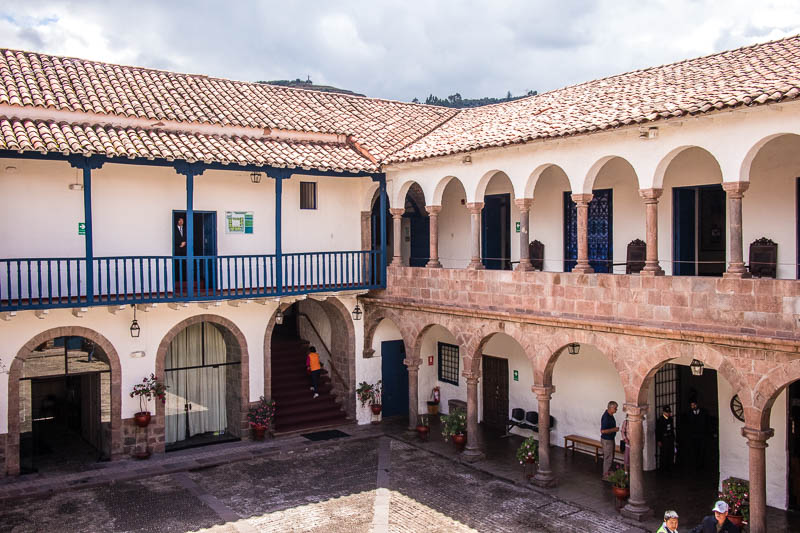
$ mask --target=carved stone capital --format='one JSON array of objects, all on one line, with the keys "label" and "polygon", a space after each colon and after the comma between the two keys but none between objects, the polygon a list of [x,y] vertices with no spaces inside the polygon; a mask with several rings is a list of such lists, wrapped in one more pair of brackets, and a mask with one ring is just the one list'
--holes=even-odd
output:
[{"label": "carved stone capital", "polygon": [[471,202],[466,204],[467,207],[471,215],[472,214],[480,214],[484,206],[484,202]]},{"label": "carved stone capital", "polygon": [[429,206],[425,206],[425,208],[429,215],[433,215],[433,216],[437,215],[441,212],[442,208],[442,206],[438,205],[427,205]]},{"label": "carved stone capital", "polygon": [[656,203],[663,193],[663,189],[659,188],[650,188],[646,189],[639,189],[639,193],[640,197],[644,199],[646,203]]},{"label": "carved stone capital", "polygon": [[402,218],[403,214],[405,213],[405,209],[403,208],[390,208],[389,210],[391,214],[394,219],[398,219]]},{"label": "carved stone capital", "polygon": [[539,400],[545,399],[549,400],[555,391],[555,386],[532,386],[531,391],[536,395]]},{"label": "carved stone capital", "polygon": [[476,372],[463,372],[462,375],[466,380],[468,385],[476,385],[480,379],[480,374]]},{"label": "carved stone capital", "polygon": [[407,358],[402,361],[406,365],[409,372],[417,372],[422,363],[422,360],[418,358],[416,359],[411,359]]},{"label": "carved stone capital", "polygon": [[749,182],[743,182],[723,182],[722,185],[723,189],[725,190],[729,197],[734,198],[743,198],[744,192],[748,190],[749,186]]},{"label": "carved stone capital", "polygon": [[521,198],[513,200],[515,204],[520,211],[529,211],[532,206],[533,202],[533,198]]},{"label": "carved stone capital", "polygon": [[645,404],[641,405],[627,403],[622,406],[624,411],[628,416],[631,421],[642,421],[647,412],[649,406]]},{"label": "carved stone capital", "polygon": [[766,430],[759,430],[746,427],[743,427],[741,431],[742,435],[747,439],[748,446],[752,448],[766,448],[768,445],[766,441],[774,435],[774,430],[770,428]]},{"label": "carved stone capital", "polygon": [[582,193],[580,194],[571,194],[571,198],[576,204],[581,205],[588,205],[593,198],[593,193]]}]

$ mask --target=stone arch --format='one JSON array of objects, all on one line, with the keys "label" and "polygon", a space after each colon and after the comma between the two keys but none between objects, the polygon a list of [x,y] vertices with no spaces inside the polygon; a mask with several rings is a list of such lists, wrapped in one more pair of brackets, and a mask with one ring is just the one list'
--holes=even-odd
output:
[{"label": "stone arch", "polygon": [[32,355],[33,351],[43,343],[59,337],[70,336],[80,336],[93,342],[103,350],[109,360],[111,372],[110,394],[111,410],[111,459],[119,459],[122,454],[121,382],[121,365],[117,351],[108,339],[94,330],[79,326],[63,326],[44,331],[36,335],[20,348],[10,366],[8,378],[8,410],[7,415],[8,431],[5,454],[5,469],[8,475],[18,475],[20,471],[20,424],[19,413],[20,399],[19,383],[25,360]]},{"label": "stone arch", "polygon": [[787,386],[800,379],[800,359],[796,359],[773,368],[766,374],[759,379],[751,393],[749,406],[746,402],[745,395],[739,394],[744,408],[747,426],[754,429],[763,430],[769,429],[771,409],[778,396]]},{"label": "stone arch", "polygon": [[500,174],[502,174],[506,176],[511,185],[511,192],[513,197],[517,198],[518,196],[514,188],[514,184],[508,175],[508,174],[503,171],[498,169],[494,169],[483,174],[476,187],[475,192],[474,202],[483,202],[486,189],[493,178]]},{"label": "stone arch", "polygon": [[373,181],[368,185],[366,190],[361,200],[361,212],[369,212],[372,210],[374,202],[379,198],[380,183]]},{"label": "stone arch", "polygon": [[513,339],[522,349],[529,361],[534,360],[531,356],[531,347],[529,343],[529,339],[524,333],[520,324],[515,322],[501,322],[496,325],[492,323],[496,328],[481,328],[475,333],[474,337],[477,341],[474,350],[469,354],[471,365],[470,372],[480,374],[481,370],[481,360],[485,346],[495,336],[499,334],[505,335]]},{"label": "stone arch", "polygon": [[542,175],[548,168],[553,167],[558,168],[564,172],[563,168],[558,165],[551,163],[547,163],[538,166],[529,176],[524,189],[523,198],[534,198],[535,189],[538,182]]},{"label": "stone arch", "polygon": [[[465,336],[461,334],[460,329],[452,327],[455,324],[447,324],[448,320],[442,321],[436,321],[426,320],[423,326],[419,328],[413,338],[414,338],[411,359],[421,360],[421,350],[423,341],[425,336],[432,327],[439,326],[446,330],[455,338],[460,350],[460,359],[466,362],[469,354],[469,347],[471,339],[467,338],[467,342],[465,342]],[[462,368],[466,368],[465,364]]]},{"label": "stone arch", "polygon": [[707,366],[716,370],[718,374],[725,378],[737,393],[741,393],[745,388],[745,381],[727,356],[709,344],[682,343],[671,341],[666,341],[655,344],[655,341],[650,341],[642,351],[645,357],[639,357],[637,361],[637,367],[632,369],[633,379],[631,383],[635,393],[635,400],[640,404],[647,404],[649,378],[653,377],[660,368],[673,359],[682,358],[696,359],[702,362]]},{"label": "stone arch", "polygon": [[780,132],[765,137],[756,142],[746,153],[742,162],[739,173],[739,181],[746,182],[750,182],[750,175],[752,164],[755,159],[762,148],[771,141],[783,136],[792,136],[797,137],[798,133],[786,132]]},{"label": "stone arch", "polygon": [[614,155],[607,155],[597,160],[590,168],[585,177],[581,192],[587,194],[592,192],[595,183],[599,174],[605,166],[607,164],[613,160],[620,159],[626,163],[631,169],[636,179],[636,183],[637,189],[641,187],[640,179],[633,165],[625,157]]},{"label": "stone arch", "polygon": [[438,182],[435,188],[431,205],[435,205],[442,206],[443,195],[446,188],[452,180],[456,180],[461,186],[464,191],[466,197],[466,189],[460,179],[456,177],[451,175],[443,178]]},{"label": "stone arch", "polygon": [[424,204],[427,205],[424,190],[419,182],[412,180],[406,180],[403,184],[399,189],[396,197],[392,203],[392,207],[404,208],[406,204],[405,203],[406,197],[409,192],[414,185],[418,186],[419,191],[418,192],[422,194],[422,199]]},{"label": "stone arch", "polygon": [[702,150],[712,157],[722,177],[722,171],[718,160],[710,151],[700,146],[694,145],[682,145],[673,149],[669,152],[661,159],[656,167],[653,179],[653,188],[663,188],[664,177],[670,165],[675,158],[688,149],[695,148]]},{"label": "stone arch", "polygon": [[[245,336],[237,326],[230,320],[222,316],[211,314],[199,314],[183,320],[174,325],[165,335],[159,344],[156,354],[156,376],[162,383],[165,379],[165,362],[168,348],[177,335],[188,327],[203,322],[215,324],[219,329],[225,341],[228,356],[238,357],[240,362],[239,413],[239,422],[238,426],[241,436],[246,436],[248,427],[246,417],[250,403],[249,398],[249,353]],[[156,415],[151,423],[149,435],[150,445],[155,452],[165,452],[165,406],[160,402],[156,402]]]},{"label": "stone arch", "polygon": [[400,332],[405,346],[406,354],[412,354],[414,335],[396,313],[389,309],[383,307],[365,306],[364,341],[363,353],[365,357],[371,356],[373,350],[372,346],[375,332],[380,324],[384,320],[390,320],[397,328]]}]

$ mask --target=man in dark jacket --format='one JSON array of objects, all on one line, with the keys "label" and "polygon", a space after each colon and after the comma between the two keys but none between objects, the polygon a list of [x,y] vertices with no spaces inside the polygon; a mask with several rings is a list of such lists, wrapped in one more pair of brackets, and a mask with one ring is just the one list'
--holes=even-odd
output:
[{"label": "man in dark jacket", "polygon": [[681,422],[681,432],[686,440],[688,457],[690,457],[696,470],[704,470],[705,448],[705,441],[708,430],[708,418],[705,409],[699,406],[696,398],[690,399],[690,407],[684,418]]},{"label": "man in dark jacket", "polygon": [[659,466],[662,471],[670,471],[674,462],[675,434],[675,426],[671,411],[670,405],[664,405],[662,416],[659,416],[656,422],[656,427],[655,434],[660,457],[660,464]]},{"label": "man in dark jacket", "polygon": [[714,515],[706,516],[701,523],[701,524],[692,529],[690,533],[740,533],[739,527],[735,525],[727,519],[729,509],[728,504],[723,501],[717,501],[713,509]]}]

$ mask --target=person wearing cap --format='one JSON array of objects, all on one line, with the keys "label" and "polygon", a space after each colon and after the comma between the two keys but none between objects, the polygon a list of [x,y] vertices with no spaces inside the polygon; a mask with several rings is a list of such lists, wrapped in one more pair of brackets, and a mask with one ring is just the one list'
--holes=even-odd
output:
[{"label": "person wearing cap", "polygon": [[660,459],[660,469],[665,472],[671,471],[674,460],[675,436],[675,429],[674,420],[672,416],[670,405],[664,405],[662,415],[657,419],[655,433]]},{"label": "person wearing cap", "polygon": [[676,511],[672,510],[667,510],[664,515],[664,521],[661,526],[656,533],[678,533],[678,515]]},{"label": "person wearing cap", "polygon": [[692,529],[690,533],[740,533],[739,527],[735,525],[727,519],[728,515],[729,507],[727,503],[723,501],[717,501],[712,510],[714,514],[705,517],[701,524]]}]

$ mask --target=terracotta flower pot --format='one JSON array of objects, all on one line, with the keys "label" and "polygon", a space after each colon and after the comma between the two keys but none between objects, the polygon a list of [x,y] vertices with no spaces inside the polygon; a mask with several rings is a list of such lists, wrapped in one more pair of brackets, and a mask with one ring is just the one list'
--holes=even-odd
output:
[{"label": "terracotta flower pot", "polygon": [[526,458],[525,461],[528,464],[533,464],[535,463],[535,459],[533,458]]},{"label": "terracotta flower pot", "polygon": [[422,425],[418,425],[417,424],[416,429],[421,440],[427,440],[429,435],[430,428],[428,426]]},{"label": "terracotta flower pot", "polygon": [[138,427],[144,428],[148,426],[151,420],[151,413],[146,411],[142,412],[135,413],[134,418],[135,422]]},{"label": "terracotta flower pot", "polygon": [[427,408],[428,414],[433,415],[437,415],[439,411],[439,402],[429,401],[427,403]]},{"label": "terracotta flower pot", "polygon": [[623,488],[612,486],[612,492],[617,499],[621,501],[625,500],[629,497],[630,491],[627,487]]},{"label": "terracotta flower pot", "polygon": [[738,527],[742,528],[741,527],[743,523],[743,516],[741,515],[731,515],[729,514],[727,518],[729,521]]},{"label": "terracotta flower pot", "polygon": [[266,426],[256,425],[251,426],[254,440],[261,441],[265,440]]},{"label": "terracotta flower pot", "polygon": [[464,449],[466,442],[466,435],[464,434],[457,434],[452,436],[452,440],[455,445],[459,451]]},{"label": "terracotta flower pot", "polygon": [[382,409],[382,405],[380,404],[375,404],[370,406],[373,414],[375,415],[379,415],[380,414]]}]

